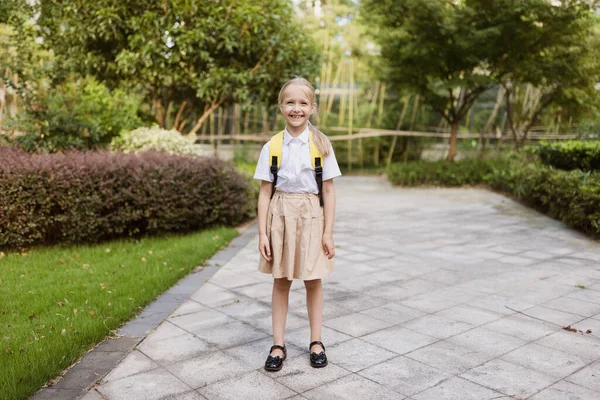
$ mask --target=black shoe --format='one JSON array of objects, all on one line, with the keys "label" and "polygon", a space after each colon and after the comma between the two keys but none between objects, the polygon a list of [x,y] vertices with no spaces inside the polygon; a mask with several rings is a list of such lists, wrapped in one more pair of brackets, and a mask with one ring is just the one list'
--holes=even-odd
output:
[{"label": "black shoe", "polygon": [[274,349],[279,349],[283,351],[283,358],[279,356],[274,357],[269,354],[265,363],[265,370],[270,371],[278,371],[282,369],[283,363],[287,356],[287,352],[285,346],[273,345],[271,348],[269,353],[273,352]]},{"label": "black shoe", "polygon": [[327,357],[325,353],[325,348],[324,344],[320,341],[314,341],[310,343],[309,347],[309,351],[313,346],[318,344],[322,346],[323,350],[319,353],[310,352],[310,362],[312,367],[316,368],[320,368],[324,367],[328,365],[328,362]]}]

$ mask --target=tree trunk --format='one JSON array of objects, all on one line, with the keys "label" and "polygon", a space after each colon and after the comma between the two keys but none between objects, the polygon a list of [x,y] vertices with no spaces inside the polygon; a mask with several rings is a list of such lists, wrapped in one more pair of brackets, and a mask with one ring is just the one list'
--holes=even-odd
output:
[{"label": "tree trunk", "polygon": [[184,109],[187,104],[187,100],[184,100],[180,106],[180,107],[177,113],[175,120],[173,124],[173,129],[179,129],[180,119]]},{"label": "tree trunk", "polygon": [[449,161],[454,161],[454,159],[457,154],[457,137],[459,122],[458,120],[453,120],[451,124],[451,130],[449,144],[449,151],[446,160]]},{"label": "tree trunk", "polygon": [[202,126],[205,121],[212,113],[215,109],[216,109],[225,101],[226,97],[224,95],[221,99],[217,100],[213,100],[213,101],[209,107],[205,108],[204,112],[198,120],[194,127],[192,129],[187,135],[192,136],[196,134],[197,132]]}]

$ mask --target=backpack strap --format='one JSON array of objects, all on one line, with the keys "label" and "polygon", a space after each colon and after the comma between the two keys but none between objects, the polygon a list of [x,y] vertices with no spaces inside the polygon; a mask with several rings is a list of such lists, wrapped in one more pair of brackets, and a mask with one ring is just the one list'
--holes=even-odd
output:
[{"label": "backpack strap", "polygon": [[[275,192],[275,188],[277,183],[278,171],[281,165],[284,131],[282,131],[270,138],[270,171],[273,176],[272,186],[273,186],[271,197],[272,198]],[[315,171],[315,176],[318,188],[320,205],[323,206],[322,188],[323,158],[322,154],[316,145],[313,140],[313,132],[309,130],[309,144],[311,161]]]},{"label": "backpack strap", "polygon": [[323,206],[322,185],[322,178],[323,170],[322,161],[323,159],[322,154],[316,145],[313,140],[313,132],[309,130],[309,140],[310,152],[312,164],[315,170],[315,176],[318,188],[318,193],[320,205]]},{"label": "backpack strap", "polygon": [[282,131],[270,138],[270,171],[273,175],[272,190],[271,199],[275,192],[275,187],[277,183],[278,171],[281,164],[283,141],[284,135],[284,131]]}]

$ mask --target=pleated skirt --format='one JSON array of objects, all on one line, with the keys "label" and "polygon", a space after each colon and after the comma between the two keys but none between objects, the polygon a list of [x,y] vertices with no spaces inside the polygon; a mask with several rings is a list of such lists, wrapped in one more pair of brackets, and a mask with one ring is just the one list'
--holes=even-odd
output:
[{"label": "pleated skirt", "polygon": [[272,262],[268,262],[261,257],[259,265],[259,271],[265,273],[272,274],[274,278],[280,278],[308,280],[320,279],[325,277],[334,271],[334,261],[326,257],[322,244],[324,224],[324,214],[317,195],[302,193],[288,193],[276,191],[270,202],[267,218],[267,233],[271,247]]}]

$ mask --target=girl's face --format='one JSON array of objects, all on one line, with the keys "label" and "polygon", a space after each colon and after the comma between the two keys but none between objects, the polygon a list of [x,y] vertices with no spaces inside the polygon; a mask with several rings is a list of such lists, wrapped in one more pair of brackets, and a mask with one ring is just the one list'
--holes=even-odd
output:
[{"label": "girl's face", "polygon": [[279,107],[286,120],[289,132],[292,133],[301,133],[305,128],[311,115],[316,110],[316,104],[312,103],[306,91],[310,90],[303,85],[294,84],[290,84],[284,91],[282,95],[282,100]]}]

